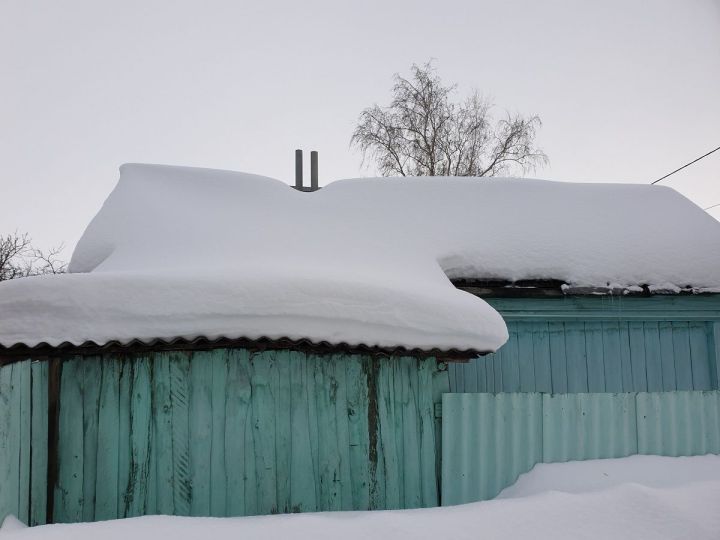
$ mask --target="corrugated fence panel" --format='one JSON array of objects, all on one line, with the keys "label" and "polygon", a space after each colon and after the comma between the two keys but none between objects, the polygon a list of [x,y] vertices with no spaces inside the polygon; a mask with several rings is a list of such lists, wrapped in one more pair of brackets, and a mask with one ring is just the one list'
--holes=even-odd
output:
[{"label": "corrugated fence panel", "polygon": [[538,393],[510,393],[504,394],[443,394],[442,501],[443,505],[459,504],[465,502],[492,498],[506,486],[514,482],[518,475],[525,472],[542,459],[543,438],[542,433],[542,396]]},{"label": "corrugated fence panel", "polygon": [[562,321],[549,322],[508,320],[510,340],[496,353],[450,366],[451,392],[577,392],[655,392],[681,390],[710,390],[718,388],[716,360],[717,351],[713,334],[713,323],[700,321],[624,321],[620,320]]},{"label": "corrugated fence panel", "polygon": [[127,517],[155,513],[220,516],[310,511],[424,507],[438,505],[438,494],[433,379],[438,372],[437,361],[410,358],[374,359],[364,356],[318,356],[290,351],[223,350],[159,353],[147,355],[106,355],[102,358],[73,358],[63,362],[60,401],[59,480],[55,492],[55,522],[65,522]]},{"label": "corrugated fence panel", "polygon": [[537,463],[621,457],[638,453],[672,456],[700,455],[707,453],[720,453],[720,391],[677,391],[656,393],[588,394],[572,394],[556,395],[532,393],[470,394],[451,393],[443,395],[442,505],[451,505],[493,498],[503,489],[516,481],[519,475],[528,471]]},{"label": "corrugated fence panel", "polygon": [[34,525],[45,523],[47,463],[47,365],[27,360],[0,367],[0,522],[11,513],[24,522]]}]

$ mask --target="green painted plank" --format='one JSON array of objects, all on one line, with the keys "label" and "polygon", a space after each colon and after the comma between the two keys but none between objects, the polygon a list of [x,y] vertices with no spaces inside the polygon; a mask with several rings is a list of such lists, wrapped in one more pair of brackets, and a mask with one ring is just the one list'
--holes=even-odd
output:
[{"label": "green painted plank", "polygon": [[647,388],[648,392],[659,392],[664,390],[664,385],[662,375],[661,348],[658,322],[645,322],[643,325],[644,329],[645,345],[645,357],[647,380]]},{"label": "green painted plank", "polygon": [[632,387],[635,391],[648,391],[646,361],[644,323],[639,321],[632,321],[628,323],[630,352],[633,384]]},{"label": "green painted plank", "polygon": [[674,349],[673,338],[672,323],[668,321],[659,321],[658,327],[660,342],[660,354],[663,384],[663,391],[673,391],[677,389],[675,366]]},{"label": "green painted plank", "polygon": [[420,480],[420,507],[427,507],[439,505],[438,492],[438,480],[440,459],[439,431],[436,427],[435,414],[435,404],[441,405],[441,394],[435,399],[435,385],[440,385],[441,374],[438,370],[437,362],[433,357],[418,361],[417,378],[417,407],[415,411],[411,410],[410,414],[417,417],[419,422],[418,445],[418,450],[420,457],[420,468],[414,473]]},{"label": "green painted plank", "polygon": [[17,488],[12,480],[18,476],[13,473],[16,469],[17,457],[13,455],[11,440],[11,427],[12,417],[15,413],[15,407],[14,400],[15,394],[12,387],[12,373],[14,365],[0,366],[0,486],[4,486],[0,493],[0,519],[4,519],[9,514],[17,513]]},{"label": "green painted plank", "polygon": [[535,390],[539,392],[552,392],[552,378],[549,337],[549,331],[547,322],[532,322],[533,358],[535,377]]},{"label": "green painted plank", "polygon": [[190,382],[189,387],[190,393],[188,417],[189,427],[189,458],[190,479],[192,486],[192,498],[190,502],[190,516],[210,516],[210,462],[212,438],[212,400],[211,396],[212,382],[211,359],[215,351],[197,351],[192,354],[190,361]]},{"label": "green painted plank", "polygon": [[709,390],[713,388],[711,377],[710,365],[712,354],[708,347],[707,325],[702,323],[694,322],[689,325],[693,386],[693,390]]},{"label": "green painted plank", "polygon": [[289,412],[290,424],[290,482],[289,507],[291,512],[310,512],[318,510],[318,505],[315,481],[313,454],[310,432],[309,398],[315,398],[308,395],[307,389],[308,375],[308,358],[305,354],[294,351],[289,353],[290,408]]},{"label": "green painted plank", "polygon": [[508,341],[503,347],[503,375],[502,379],[503,383],[502,392],[516,392],[520,391],[520,373],[519,360],[518,339],[517,326],[515,322],[508,322],[507,324],[509,335]]},{"label": "green painted plank", "polygon": [[291,404],[292,400],[291,391],[292,387],[290,377],[291,359],[289,350],[277,351],[275,358],[276,369],[273,373],[272,385],[274,398],[275,411],[275,419],[274,423],[275,433],[276,461],[276,486],[277,500],[276,505],[278,512],[286,513],[291,511],[290,495],[292,442],[291,425]]},{"label": "green painted plank", "polygon": [[220,517],[227,516],[227,491],[228,477],[226,467],[225,445],[227,420],[226,415],[226,402],[228,394],[227,384],[229,355],[227,349],[215,349],[210,360],[212,377],[211,404],[212,418],[211,422],[212,430],[210,461],[210,515]]},{"label": "green painted plank", "polygon": [[520,379],[520,388],[521,392],[534,392],[536,384],[535,377],[535,369],[533,355],[533,349],[532,327],[530,322],[518,322],[517,326],[518,334],[518,359]]},{"label": "green painted plank", "polygon": [[622,376],[622,390],[625,392],[630,392],[635,390],[633,384],[632,357],[631,351],[629,323],[625,321],[620,321],[619,326],[620,356]]},{"label": "green painted plank", "polygon": [[131,411],[132,389],[134,374],[134,365],[132,361],[128,361],[128,357],[124,355],[118,355],[121,366],[119,385],[119,400],[117,424],[119,433],[118,464],[117,474],[120,491],[120,498],[118,502],[117,517],[121,518],[129,516],[129,506],[132,500],[134,482],[131,459],[131,434]]},{"label": "green painted plank", "polygon": [[602,325],[603,341],[602,339],[605,389],[606,392],[618,393],[623,391],[623,374],[621,352],[621,345],[620,324],[616,321],[602,321]]},{"label": "green painted plank", "polygon": [[31,368],[29,360],[17,363],[13,375],[17,374],[17,386],[15,391],[19,396],[19,424],[16,432],[19,445],[19,470],[18,478],[19,482],[18,517],[25,523],[29,522],[30,512],[31,456],[31,410],[32,406],[31,379]]},{"label": "green painted plank", "polygon": [[370,508],[370,477],[369,450],[368,411],[368,390],[366,364],[361,356],[354,355],[347,359],[346,368],[347,393],[348,436],[350,467],[350,483],[352,487],[352,507],[356,509],[365,510]]},{"label": "green painted plank", "polygon": [[160,352],[155,355],[153,364],[152,391],[153,395],[152,406],[152,417],[154,438],[153,457],[155,464],[155,473],[156,495],[155,511],[159,514],[170,515],[174,514],[174,505],[173,496],[174,490],[173,457],[173,405],[171,393],[171,380],[170,353],[166,352]]},{"label": "green painted plank", "polygon": [[190,367],[190,353],[172,352],[170,358],[171,389],[172,411],[172,431],[173,491],[173,504],[175,515],[186,516],[190,515],[193,488],[191,478],[191,466],[189,444]]},{"label": "green painted plank", "polygon": [[[479,370],[479,375],[484,379],[483,383],[485,387],[485,391],[490,392],[496,392],[495,385],[495,375],[494,370],[495,366],[494,361],[495,354],[491,354],[484,356],[482,364],[484,368],[482,374]],[[478,387],[480,387],[482,383],[478,382]]]},{"label": "green painted plank", "polygon": [[151,415],[152,411],[152,391],[150,375],[150,365],[147,357],[144,355],[133,358],[132,363],[132,375],[129,399],[129,433],[130,469],[126,494],[126,516],[137,516],[144,515],[147,511],[147,502],[151,451],[150,447],[152,423]]},{"label": "green painted plank", "polygon": [[83,513],[83,441],[82,398],[82,359],[77,356],[62,362],[60,389],[58,457],[58,483],[55,489],[54,516],[54,521],[59,523],[82,521]]},{"label": "green painted plank", "polygon": [[676,379],[676,385],[678,390],[683,390],[688,391],[693,389],[691,352],[690,347],[689,326],[687,322],[672,322],[672,335],[673,345],[672,349]]},{"label": "green painted plank", "polygon": [[96,496],[95,490],[97,482],[98,434],[98,423],[100,403],[100,393],[101,385],[97,383],[102,379],[102,368],[101,357],[97,356],[83,357],[80,369],[82,376],[82,393],[83,447],[83,521],[94,521]]},{"label": "green painted plank", "polygon": [[565,326],[563,322],[550,322],[548,325],[551,367],[551,374],[552,392],[557,393],[562,393],[567,392],[568,385],[567,364],[565,338]]},{"label": "green painted plank", "polygon": [[332,362],[326,358],[318,359],[320,369],[316,371],[317,399],[317,408],[319,483],[320,493],[319,501],[321,510],[340,510],[342,506],[340,483],[339,444],[337,430],[337,419],[334,412],[337,392],[337,382],[334,376]]},{"label": "green painted plank", "polygon": [[585,336],[587,364],[588,392],[605,392],[606,387],[604,361],[603,329],[601,321],[589,321],[585,323]]},{"label": "green painted plank", "polygon": [[253,437],[255,445],[254,456],[256,472],[257,500],[257,505],[258,512],[264,514],[277,513],[276,456],[276,435],[274,426],[275,418],[275,401],[272,392],[271,383],[275,367],[275,350],[263,354],[259,353],[251,355],[251,370],[252,392],[251,397]]},{"label": "green painted plank", "polygon": [[348,360],[346,355],[334,354],[331,359],[335,372],[336,387],[334,412],[337,420],[337,430],[339,458],[339,464],[341,503],[341,510],[353,510],[353,492],[351,480],[350,433],[348,407],[348,387],[347,368]]},{"label": "green painted plank", "polygon": [[95,520],[102,520],[114,519],[118,517],[119,500],[121,487],[118,480],[120,435],[118,421],[120,387],[119,383],[122,366],[112,355],[103,355],[101,362],[101,372],[97,440],[97,455],[96,466],[97,470],[95,490]]},{"label": "green painted plank", "polygon": [[[46,524],[47,494],[47,471],[48,457],[47,453],[48,419],[48,361],[33,361],[31,365],[32,409],[31,429],[32,433],[31,462],[30,515],[30,520],[28,524],[32,526]],[[2,424],[1,413],[0,414],[0,425]]]},{"label": "green painted plank", "polygon": [[586,336],[583,322],[565,322],[566,357],[568,385],[567,388],[568,392],[588,392],[587,356],[586,349]]},{"label": "green painted plank", "polygon": [[225,445],[224,450],[226,477],[227,475],[226,494],[227,503],[226,512],[228,516],[241,516],[253,512],[246,505],[246,482],[254,484],[254,476],[246,480],[246,473],[245,462],[249,450],[246,446],[246,431],[249,424],[250,410],[250,398],[251,390],[248,370],[249,366],[249,353],[245,350],[234,349],[229,351],[225,406]]}]

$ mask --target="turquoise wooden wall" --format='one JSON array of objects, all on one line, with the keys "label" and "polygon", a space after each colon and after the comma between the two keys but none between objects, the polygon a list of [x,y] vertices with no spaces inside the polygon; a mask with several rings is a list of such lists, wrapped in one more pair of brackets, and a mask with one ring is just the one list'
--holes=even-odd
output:
[{"label": "turquoise wooden wall", "polygon": [[714,295],[693,297],[659,296],[649,298],[573,297],[554,299],[487,299],[506,319],[510,339],[497,353],[476,359],[464,364],[450,365],[451,392],[549,392],[553,393],[705,390],[718,389],[717,359],[720,342],[720,296]]},{"label": "turquoise wooden wall", "polygon": [[26,523],[34,525],[44,523],[46,518],[47,468],[47,364],[28,360],[0,367],[0,523],[7,514],[13,514]]},{"label": "turquoise wooden wall", "polygon": [[424,507],[438,505],[435,403],[447,385],[447,372],[439,371],[435,360],[400,358],[377,360],[361,356],[317,356],[285,351],[252,352],[220,349],[204,352],[74,358],[63,362],[60,405],[59,477],[55,492],[55,522],[70,522],[107,519],[158,513],[203,516],[234,516],[291,512]]},{"label": "turquoise wooden wall", "polygon": [[621,457],[636,454],[675,456],[702,455],[708,453],[720,454],[720,391],[682,391],[684,392],[568,394],[512,393],[451,393],[443,395],[442,504],[449,505],[491,499],[538,463]]}]

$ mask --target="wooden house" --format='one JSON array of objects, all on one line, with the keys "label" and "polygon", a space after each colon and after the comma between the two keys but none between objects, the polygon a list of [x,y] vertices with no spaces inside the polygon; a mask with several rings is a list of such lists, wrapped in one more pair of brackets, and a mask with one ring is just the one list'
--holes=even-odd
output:
[{"label": "wooden house", "polygon": [[[430,179],[345,181],[311,193],[296,192],[280,182],[229,172],[146,166],[124,166],[120,182],[77,246],[69,274],[0,284],[0,518],[10,513],[29,523],[88,521],[149,514],[229,516],[293,512],[421,507],[491,497],[543,457],[542,421],[544,395],[582,396],[559,410],[584,412],[586,395],[606,415],[637,393],[717,390],[720,304],[720,225],[672,190],[643,186],[574,185],[539,181]],[[584,459],[633,452],[627,445],[602,453],[594,440],[564,458]],[[574,448],[583,427],[576,423],[548,445]],[[714,426],[699,431],[707,438]]]}]

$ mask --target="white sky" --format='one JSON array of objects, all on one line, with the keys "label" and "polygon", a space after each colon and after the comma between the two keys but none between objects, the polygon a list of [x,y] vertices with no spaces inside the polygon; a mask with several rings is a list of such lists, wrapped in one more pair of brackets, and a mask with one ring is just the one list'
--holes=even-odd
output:
[{"label": "white sky", "polygon": [[[374,169],[360,167],[360,156],[347,146],[359,111],[375,102],[387,104],[393,74],[434,57],[442,79],[491,95],[498,107],[541,115],[544,125],[537,140],[552,162],[533,176],[557,180],[650,182],[720,144],[720,2],[716,0],[596,1],[356,1],[298,2],[186,1],[0,0],[0,232],[28,231],[40,247],[66,242],[65,258],[118,179],[117,167],[124,162],[162,163],[242,170],[293,182],[295,147],[320,151],[320,184],[339,178],[374,175]],[[703,207],[720,202],[720,156],[720,151],[665,181]],[[720,206],[711,212],[720,218]]]}]

